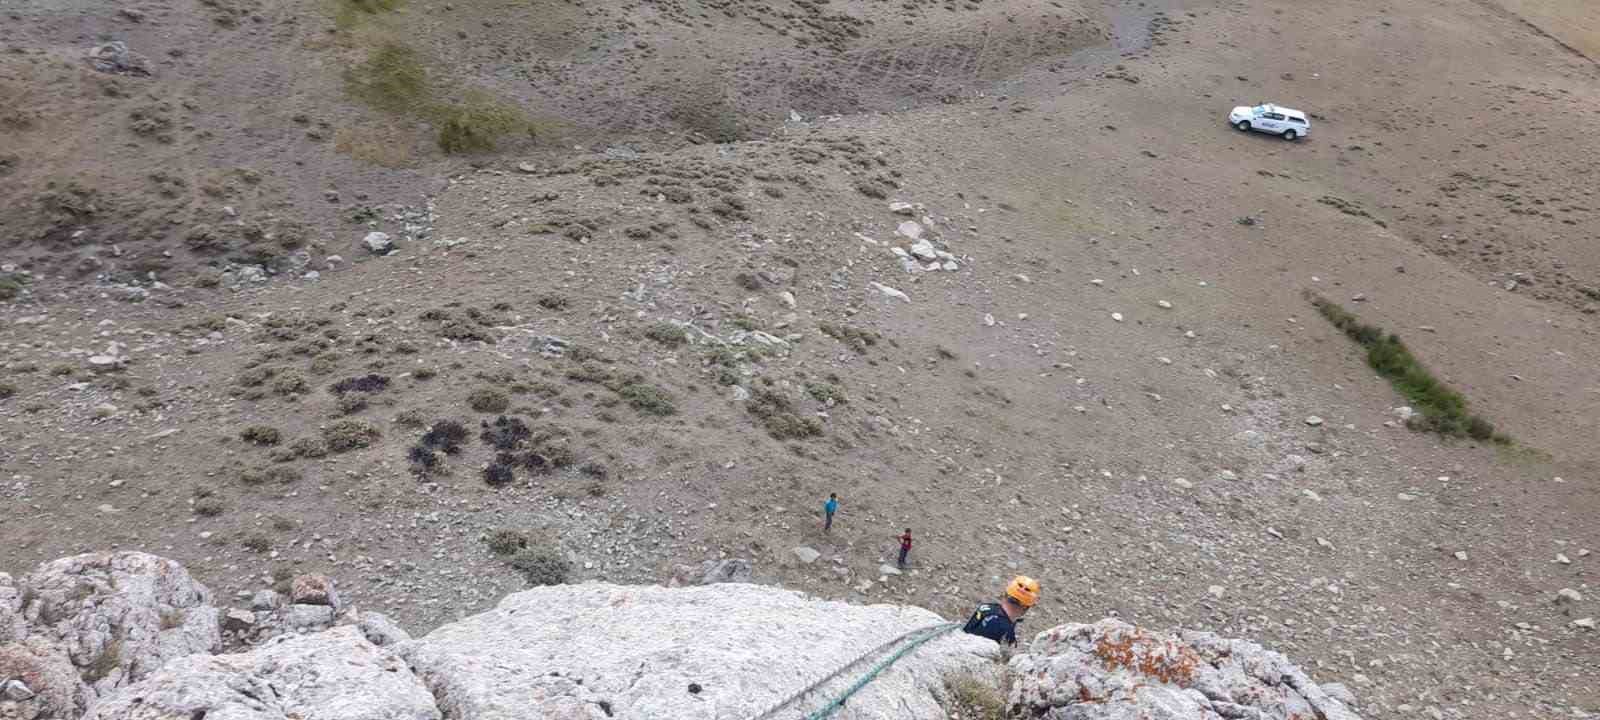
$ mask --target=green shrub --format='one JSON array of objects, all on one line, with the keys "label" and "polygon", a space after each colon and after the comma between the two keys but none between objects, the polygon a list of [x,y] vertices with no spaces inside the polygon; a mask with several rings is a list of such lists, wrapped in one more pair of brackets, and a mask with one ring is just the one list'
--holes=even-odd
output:
[{"label": "green shrub", "polygon": [[946,678],[946,710],[953,717],[959,717],[965,720],[1006,720],[1007,716],[1005,696],[1002,691],[986,683],[971,677]]},{"label": "green shrub", "polygon": [[242,440],[260,446],[269,446],[279,444],[281,437],[279,430],[273,427],[262,425],[252,425],[241,430],[239,435]]},{"label": "green shrub", "polygon": [[667,416],[675,414],[677,409],[670,394],[665,390],[657,386],[639,382],[630,382],[622,386],[615,392],[637,410],[650,415]]},{"label": "green shrub", "polygon": [[27,276],[0,272],[0,301],[11,300],[20,295],[23,288],[28,279]]},{"label": "green shrub", "polygon": [[859,354],[865,354],[870,346],[874,346],[879,339],[878,334],[843,324],[821,322],[818,327],[825,334],[845,344]]},{"label": "green shrub", "polygon": [[565,583],[571,568],[570,563],[557,553],[547,550],[530,548],[521,551],[510,559],[509,564],[523,575],[530,586],[538,586],[557,585]]},{"label": "green shrub", "polygon": [[220,499],[213,496],[208,496],[195,499],[193,505],[193,509],[196,514],[207,517],[214,517],[220,515],[226,511],[226,506]]},{"label": "green shrub", "polygon": [[510,404],[508,398],[504,393],[488,388],[480,388],[471,392],[467,397],[467,403],[470,408],[476,411],[486,413],[504,413]]},{"label": "green shrub", "polygon": [[747,412],[756,417],[772,437],[779,440],[802,439],[823,435],[823,426],[818,419],[811,417],[804,417],[795,413],[791,402],[781,394],[766,388],[754,389],[746,406]]},{"label": "green shrub", "polygon": [[271,540],[263,534],[259,533],[249,533],[241,539],[241,545],[246,549],[258,553],[265,553],[271,549]]},{"label": "green shrub", "polygon": [[293,467],[279,467],[252,469],[248,469],[241,473],[240,481],[247,485],[257,486],[268,484],[288,484],[299,480],[303,477],[300,471]]},{"label": "green shrub", "polygon": [[430,101],[427,74],[415,50],[398,43],[388,42],[375,49],[365,61],[347,71],[345,78],[347,89],[353,95],[377,108],[401,114],[412,113]]},{"label": "green shrub", "polygon": [[1490,422],[1471,413],[1465,398],[1436,378],[1413,354],[1398,335],[1384,332],[1380,327],[1365,324],[1345,309],[1319,296],[1307,293],[1308,299],[1329,322],[1367,350],[1367,362],[1413,405],[1419,414],[1407,424],[1414,429],[1430,431],[1443,435],[1510,443],[1510,438],[1496,433]]},{"label": "green shrub", "polygon": [[527,535],[520,531],[507,528],[493,530],[484,540],[493,554],[503,556],[510,555],[524,549],[528,543]]},{"label": "green shrub", "polygon": [[808,393],[819,402],[836,406],[847,404],[849,400],[842,389],[837,386],[826,383],[808,383],[806,387]]},{"label": "green shrub", "polygon": [[683,345],[688,339],[686,331],[681,327],[675,324],[663,321],[654,324],[647,328],[643,333],[645,337],[666,346],[673,347]]},{"label": "green shrub", "polygon": [[513,108],[499,104],[485,96],[471,97],[463,104],[437,110],[439,128],[437,142],[440,149],[451,154],[485,152],[494,150],[496,142],[499,138],[519,132],[532,135],[532,126]]},{"label": "green shrub", "polygon": [[323,437],[330,452],[340,453],[355,449],[370,447],[382,435],[377,428],[363,421],[352,419],[336,421],[323,429]]}]

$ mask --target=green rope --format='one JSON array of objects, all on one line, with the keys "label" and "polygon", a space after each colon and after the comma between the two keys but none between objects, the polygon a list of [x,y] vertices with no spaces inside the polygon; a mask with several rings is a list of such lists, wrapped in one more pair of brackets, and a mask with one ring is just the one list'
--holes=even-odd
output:
[{"label": "green rope", "polygon": [[864,687],[891,665],[923,644],[933,639],[941,636],[961,626],[957,623],[950,623],[943,626],[937,626],[929,633],[914,640],[878,664],[844,691],[841,695],[820,709],[806,716],[806,720],[824,720],[834,714],[854,694]]}]

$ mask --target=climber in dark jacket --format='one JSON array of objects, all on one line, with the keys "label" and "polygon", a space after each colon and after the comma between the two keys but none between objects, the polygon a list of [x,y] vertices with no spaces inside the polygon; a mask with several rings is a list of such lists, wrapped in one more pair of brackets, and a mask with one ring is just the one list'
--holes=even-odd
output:
[{"label": "climber in dark jacket", "polygon": [[980,604],[963,628],[966,633],[988,638],[1004,645],[1013,645],[1017,644],[1016,625],[1020,623],[1024,614],[1037,602],[1040,590],[1039,582],[1027,576],[1017,576],[1007,586],[999,602]]}]

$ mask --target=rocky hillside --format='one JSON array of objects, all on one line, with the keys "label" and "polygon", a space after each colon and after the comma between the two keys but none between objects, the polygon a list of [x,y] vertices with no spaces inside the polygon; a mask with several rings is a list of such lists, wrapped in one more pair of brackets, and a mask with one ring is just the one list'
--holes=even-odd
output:
[{"label": "rocky hillside", "polygon": [[[553,584],[668,585],[737,578],[838,602],[922,607],[956,618],[1021,571],[1044,583],[1030,630],[1112,616],[1140,628],[1187,627],[1257,641],[1358,692],[1366,718],[1570,717],[1600,712],[1594,568],[1600,543],[1600,332],[1600,222],[1587,179],[1600,164],[1596,65],[1492,0],[971,2],[335,0],[139,0],[118,5],[20,0],[0,9],[0,570],[21,577],[56,558],[130,549],[169,558],[214,593],[224,646],[337,621],[335,603],[295,578],[338,577],[338,598],[422,635],[495,609],[508,594]],[[1310,112],[1314,131],[1300,142],[1236,131],[1221,121],[1230,106],[1267,99]],[[95,623],[61,629],[71,662],[94,664],[111,636]],[[151,632],[177,653],[205,634],[175,610]],[[110,662],[65,694],[97,698],[129,670]],[[52,619],[92,582],[44,583]],[[842,508],[826,533],[819,508],[833,492]],[[910,528],[916,543],[901,568],[894,538]],[[134,674],[168,656],[129,652]]]},{"label": "rocky hillside", "polygon": [[[941,618],[921,608],[887,605],[859,606],[813,599],[791,591],[745,584],[719,584],[683,589],[592,584],[547,587],[507,596],[491,611],[446,625],[414,640],[382,616],[344,605],[327,578],[298,577],[288,598],[258,597],[258,612],[212,606],[210,592],[172,561],[137,553],[81,555],[46,564],[19,582],[0,574],[0,709],[4,717],[121,720],[211,717],[238,720],[433,720],[782,717],[823,708],[898,650],[908,651],[859,689],[833,716],[846,719],[1022,716],[1090,720],[1142,717],[1356,720],[1351,692],[1339,685],[1320,686],[1282,656],[1254,644],[1203,633],[1159,634],[1115,620],[1050,628],[1005,660],[995,643],[953,631],[912,646],[918,631],[945,626]],[[237,652],[214,654],[227,641]],[[311,623],[285,619],[321,616]]]}]

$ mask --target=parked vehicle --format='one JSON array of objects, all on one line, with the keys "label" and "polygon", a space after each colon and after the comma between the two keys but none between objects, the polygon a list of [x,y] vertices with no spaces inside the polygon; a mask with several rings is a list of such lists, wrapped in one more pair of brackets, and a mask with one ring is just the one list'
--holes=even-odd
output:
[{"label": "parked vehicle", "polygon": [[1254,106],[1241,106],[1233,108],[1229,115],[1229,124],[1242,132],[1252,131],[1278,135],[1289,142],[1310,135],[1310,121],[1302,111],[1266,103]]}]

